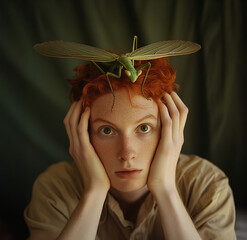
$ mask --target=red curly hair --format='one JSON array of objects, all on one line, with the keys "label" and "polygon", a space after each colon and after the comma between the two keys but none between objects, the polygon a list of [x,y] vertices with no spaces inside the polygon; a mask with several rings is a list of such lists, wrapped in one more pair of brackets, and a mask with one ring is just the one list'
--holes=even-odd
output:
[{"label": "red curly hair", "polygon": [[[83,110],[86,106],[90,106],[94,100],[98,97],[108,93],[112,93],[110,87],[105,75],[100,72],[93,63],[87,62],[77,66],[74,70],[76,72],[76,76],[72,79],[68,80],[72,87],[70,94],[71,101],[77,101],[83,96]],[[178,88],[178,85],[175,83],[176,73],[175,69],[168,62],[166,58],[160,58],[153,60],[149,60],[151,67],[149,72],[145,83],[143,89],[146,97],[151,98],[155,101],[163,97],[164,91],[169,93]],[[112,87],[114,92],[120,89],[124,89],[131,90],[138,94],[142,95],[141,88],[142,83],[148,67],[142,69],[142,74],[138,78],[135,83],[131,83],[127,75],[123,71],[120,78],[109,77]],[[147,62],[146,60],[144,61],[139,60],[134,62],[135,68]],[[99,65],[106,73],[110,67],[103,63]]]}]

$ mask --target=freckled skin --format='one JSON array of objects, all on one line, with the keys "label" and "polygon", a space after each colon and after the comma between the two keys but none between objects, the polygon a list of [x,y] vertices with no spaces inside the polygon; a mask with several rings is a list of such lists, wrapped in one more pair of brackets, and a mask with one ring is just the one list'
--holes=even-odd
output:
[{"label": "freckled skin", "polygon": [[[145,99],[142,95],[131,93],[131,103],[126,90],[116,91],[116,101],[113,110],[111,111],[112,98],[111,94],[104,95],[95,100],[91,107],[91,115],[90,119],[91,133],[91,141],[94,148],[104,166],[111,183],[111,187],[122,192],[131,192],[139,190],[146,186],[148,176],[151,163],[160,138],[160,120],[158,106],[154,101]],[[132,168],[142,170],[140,174],[135,178],[120,179],[115,172],[127,168]]]}]

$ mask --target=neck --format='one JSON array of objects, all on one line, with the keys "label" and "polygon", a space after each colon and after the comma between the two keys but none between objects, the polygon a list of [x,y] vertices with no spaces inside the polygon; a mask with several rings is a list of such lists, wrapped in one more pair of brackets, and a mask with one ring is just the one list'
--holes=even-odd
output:
[{"label": "neck", "polygon": [[117,190],[113,188],[110,189],[110,193],[120,202],[130,203],[134,203],[137,202],[145,196],[149,191],[147,187],[147,185],[144,186],[144,187],[136,191],[130,192],[122,192]]},{"label": "neck", "polygon": [[141,205],[145,198],[145,197],[149,191],[146,185],[144,187],[138,190],[139,191],[129,192],[121,192],[113,188],[110,189],[111,194],[115,197],[119,204],[120,208],[121,208],[126,219],[134,223],[136,222],[139,210]]}]

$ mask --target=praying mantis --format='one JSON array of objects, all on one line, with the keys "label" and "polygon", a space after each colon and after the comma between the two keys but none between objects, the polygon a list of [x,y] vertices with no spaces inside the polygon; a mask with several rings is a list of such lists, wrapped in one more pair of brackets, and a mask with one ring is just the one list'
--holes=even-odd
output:
[{"label": "praying mantis", "polygon": [[[72,42],[58,41],[50,41],[34,45],[35,51],[42,55],[50,57],[61,58],[67,58],[78,59],[92,62],[102,74],[105,74],[111,91],[113,96],[113,107],[115,100],[115,96],[109,77],[110,76],[117,78],[121,78],[122,69],[125,68],[125,73],[128,77],[133,84],[142,73],[142,69],[148,67],[142,82],[141,89],[143,96],[145,97],[143,89],[148,74],[151,67],[151,63],[147,62],[136,68],[135,69],[134,62],[136,60],[149,60],[166,57],[190,54],[198,51],[201,47],[200,45],[189,41],[175,40],[162,41],[150,44],[140,48],[137,48],[137,36],[134,36],[132,48],[131,52],[123,54],[118,54],[112,53],[102,49],[79,43]],[[102,69],[96,62],[111,63],[111,65],[108,72],[105,73]],[[118,67],[118,73],[112,73]]]}]

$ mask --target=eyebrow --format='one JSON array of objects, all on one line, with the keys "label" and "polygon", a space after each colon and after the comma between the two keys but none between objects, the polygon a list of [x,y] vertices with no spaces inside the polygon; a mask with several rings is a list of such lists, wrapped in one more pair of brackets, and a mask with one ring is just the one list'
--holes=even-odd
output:
[{"label": "eyebrow", "polygon": [[135,122],[138,123],[145,121],[144,120],[152,118],[152,119],[157,120],[157,116],[156,118],[153,114],[149,114],[145,116],[137,121]]},{"label": "eyebrow", "polygon": [[[137,124],[144,121],[144,120],[152,118],[152,119],[157,120],[157,116],[156,118],[153,114],[149,114],[140,119],[135,122]],[[116,125],[115,124],[102,118],[97,118],[92,121],[93,123],[98,122],[105,122],[112,125]]]}]

